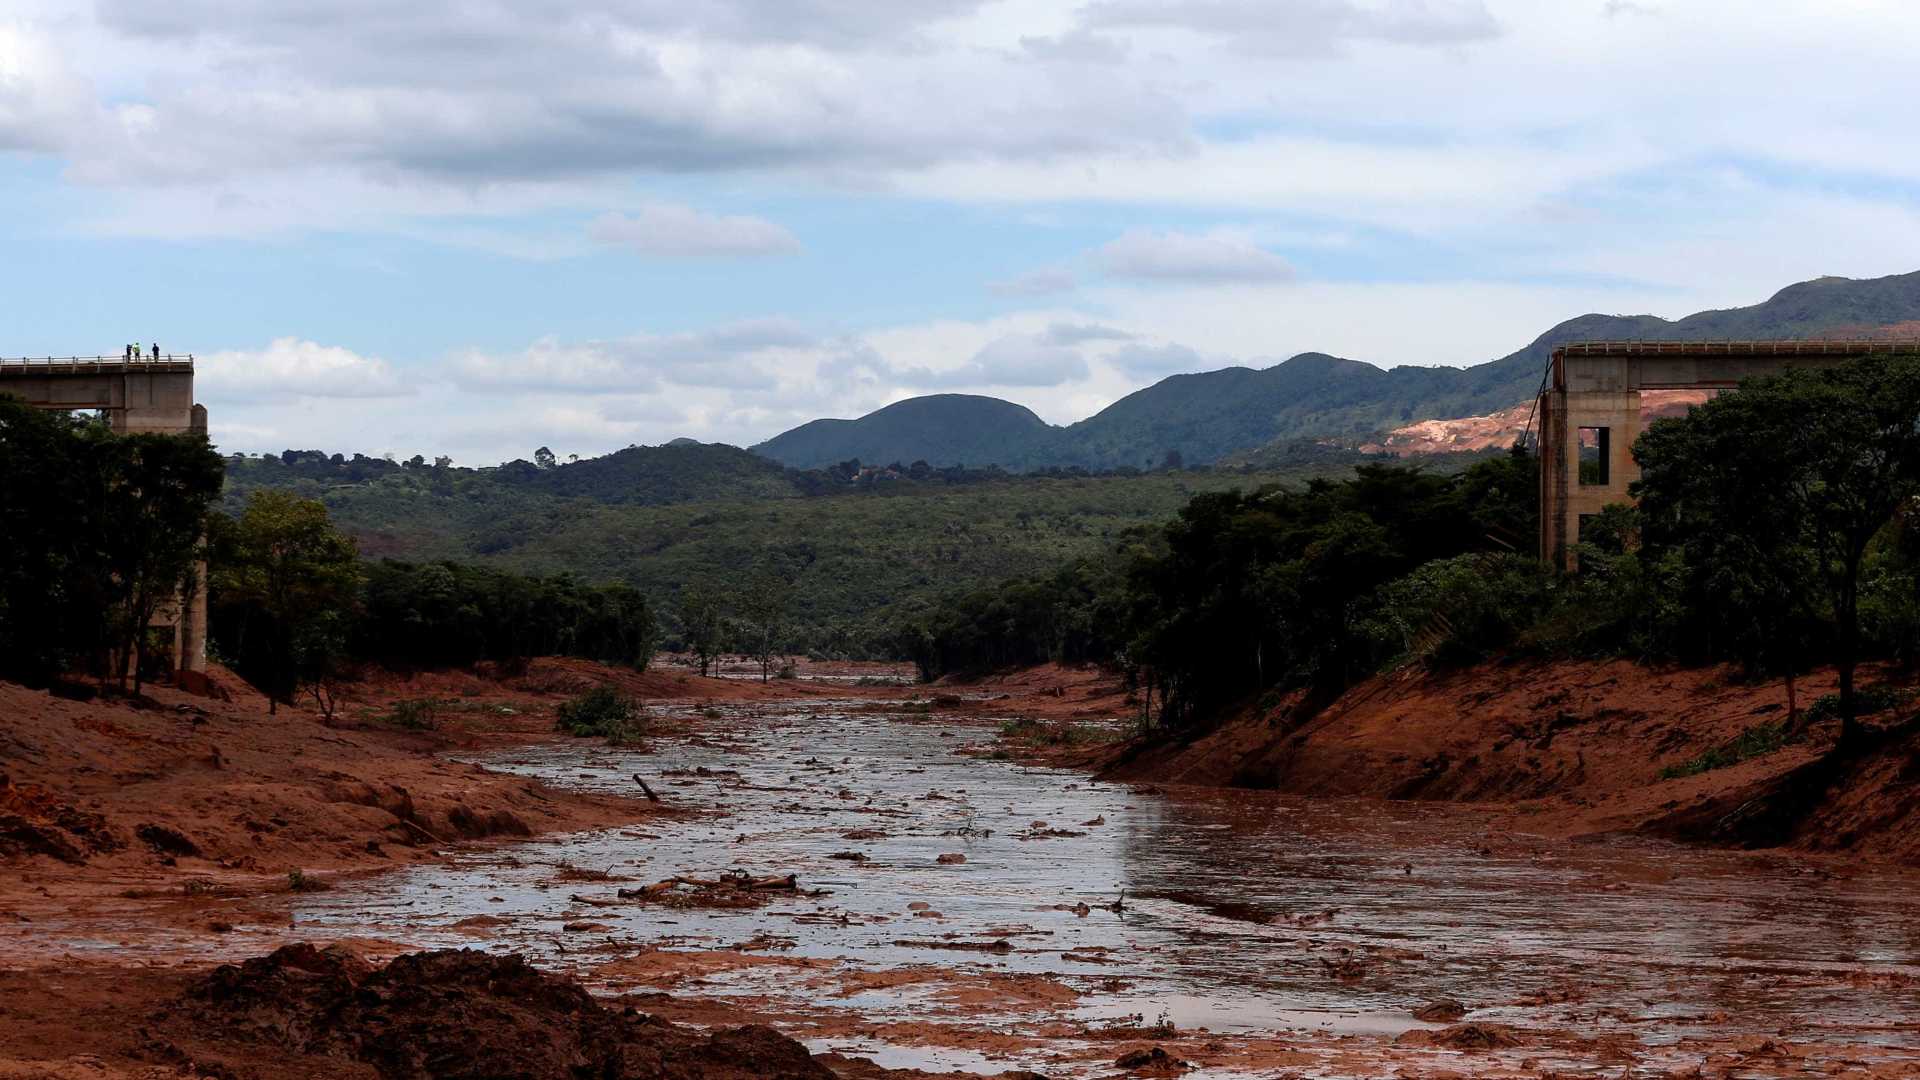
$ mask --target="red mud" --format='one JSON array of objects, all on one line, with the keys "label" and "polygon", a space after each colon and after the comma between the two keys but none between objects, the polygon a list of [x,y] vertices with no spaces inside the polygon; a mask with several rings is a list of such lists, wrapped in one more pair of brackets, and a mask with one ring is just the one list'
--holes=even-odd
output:
[{"label": "red mud", "polygon": [[[635,995],[596,1001],[572,982],[503,958],[456,952],[412,955],[385,966],[303,945],[211,974],[203,962],[150,968],[109,950],[80,961],[35,952],[34,927],[56,917],[108,937],[131,917],[213,936],[230,920],[283,921],[290,870],[311,879],[443,857],[450,845],[641,821],[662,832],[676,827],[671,813],[645,801],[564,791],[445,760],[447,749],[552,739],[552,707],[569,694],[606,680],[653,704],[901,696],[903,690],[859,687],[868,670],[830,671],[830,681],[701,679],[674,668],[632,674],[571,661],[541,661],[521,676],[445,673],[369,680],[333,728],[302,709],[267,718],[262,701],[238,687],[226,703],[155,690],[150,704],[72,703],[0,683],[0,767],[13,781],[0,794],[0,933],[0,1046],[0,1078],[529,1076],[738,1077],[906,1077],[842,1055],[809,1056],[786,1036],[741,1022],[773,1023],[792,1034],[1009,1053],[1077,1045],[1059,1060],[1141,1061],[1172,1076],[1170,1059],[1217,1067],[1415,1076],[1542,1075],[1537,1059],[1634,1062],[1634,1049],[1605,1045],[1576,1031],[1467,1024],[1409,1038],[1404,1046],[1327,1036],[1237,1038],[1062,1020],[1017,1030],[786,1011],[749,998],[666,997],[713,975],[757,967],[834,996],[926,985],[934,1011],[1070,1006],[1075,990],[1055,979],[919,967],[878,974],[738,950],[631,952],[600,965],[593,977]],[[1028,743],[1019,754],[1108,767],[1115,777],[1171,783],[1259,785],[1301,793],[1481,802],[1504,808],[1515,830],[1552,835],[1641,828],[1726,842],[1752,842],[1755,832],[1713,835],[1732,815],[1817,762],[1832,732],[1730,768],[1667,781],[1659,773],[1782,713],[1779,685],[1737,685],[1723,672],[1668,672],[1598,663],[1498,665],[1449,674],[1399,673],[1368,682],[1310,720],[1250,711],[1192,744],[1145,748],[1095,740]],[[1920,847],[1911,791],[1920,750],[1909,733],[1825,780],[1778,843],[1911,863]],[[939,690],[942,711],[1120,733],[1137,708],[1114,681],[1096,672],[1045,668]],[[1695,1045],[1711,1075],[1778,1075],[1852,1059],[1862,1075],[1913,1075],[1910,1064],[1843,1046],[1723,1038]],[[394,732],[379,720],[393,699],[450,700],[436,732]],[[1802,704],[1831,689],[1829,678],[1806,679]]]},{"label": "red mud", "polygon": [[[1618,661],[1490,664],[1455,672],[1400,671],[1366,681],[1314,716],[1298,719],[1289,700],[1264,710],[1251,706],[1217,730],[1190,742],[1130,746],[1105,753],[1106,776],[1124,780],[1262,788],[1309,796],[1353,796],[1508,805],[1520,818],[1514,827],[1553,836],[1632,830],[1732,846],[1785,847],[1908,864],[1920,864],[1920,801],[1912,797],[1920,737],[1905,711],[1869,718],[1877,743],[1861,758],[1821,771],[1837,735],[1836,723],[1817,724],[1805,739],[1734,765],[1670,779],[1661,774],[1735,740],[1748,728],[1785,720],[1783,684],[1742,682],[1728,669],[1654,669]],[[1826,671],[1799,680],[1800,707],[1835,689],[1834,676]]]}]

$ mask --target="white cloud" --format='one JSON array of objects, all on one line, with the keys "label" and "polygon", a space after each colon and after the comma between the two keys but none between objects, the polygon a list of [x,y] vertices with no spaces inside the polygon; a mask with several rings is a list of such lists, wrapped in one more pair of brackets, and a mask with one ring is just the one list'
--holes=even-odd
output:
[{"label": "white cloud", "polygon": [[1050,325],[1038,339],[1049,345],[1073,346],[1093,342],[1132,341],[1136,335],[1122,329],[1088,322],[1057,322]]},{"label": "white cloud", "polygon": [[589,237],[599,243],[650,256],[765,256],[797,253],[802,247],[796,237],[784,227],[758,217],[711,215],[689,207],[664,203],[646,205],[633,215],[605,213],[589,225]]},{"label": "white cloud", "polygon": [[1119,277],[1156,280],[1212,282],[1285,281],[1295,276],[1292,266],[1283,258],[1263,249],[1244,237],[1223,231],[1201,235],[1169,231],[1130,230],[1098,250],[1097,259],[1108,274]]},{"label": "white cloud", "polygon": [[1011,278],[988,283],[988,290],[997,296],[1018,298],[1046,296],[1072,291],[1077,285],[1075,274],[1064,268],[1055,267],[1039,269],[1023,273]]},{"label": "white cloud", "polygon": [[1314,57],[1332,53],[1355,41],[1376,41],[1415,46],[1448,46],[1492,39],[1501,29],[1482,0],[1265,0],[1097,0],[1085,9],[1089,25],[1104,27],[1144,27],[1181,29],[1220,39],[1236,49],[1267,55]]},{"label": "white cloud", "polygon": [[896,369],[891,373],[903,385],[918,389],[929,388],[1054,387],[1084,379],[1088,374],[1087,362],[1080,352],[1071,346],[1054,342],[1043,335],[1011,335],[991,341],[963,364],[939,369],[919,368]]},{"label": "white cloud", "polygon": [[348,349],[284,336],[257,350],[225,350],[196,358],[196,388],[199,396],[211,402],[281,400],[300,398],[352,399],[397,397],[413,393],[413,389],[385,359],[360,355]]},{"label": "white cloud", "polygon": [[1196,350],[1184,345],[1170,343],[1159,345],[1129,344],[1106,356],[1107,362],[1129,377],[1144,380],[1155,380],[1174,374],[1205,370],[1220,365],[1208,363]]}]

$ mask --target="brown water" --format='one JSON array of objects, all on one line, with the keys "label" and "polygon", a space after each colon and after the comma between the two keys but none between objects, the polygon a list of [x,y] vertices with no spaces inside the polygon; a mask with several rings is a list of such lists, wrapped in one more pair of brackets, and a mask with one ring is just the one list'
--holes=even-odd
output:
[{"label": "brown water", "polygon": [[[1785,859],[1689,850],[1626,838],[1573,844],[1491,829],[1489,815],[1453,806],[1298,800],[1244,791],[1146,792],[955,752],[991,736],[974,722],[844,711],[814,703],[702,721],[705,738],[662,741],[656,753],[627,753],[587,744],[544,746],[483,759],[487,765],[566,785],[631,794],[638,772],[670,803],[702,811],[689,820],[551,839],[376,878],[302,899],[294,915],[302,932],[401,934],[417,943],[476,944],[452,924],[478,914],[507,920],[483,946],[576,959],[581,949],[763,947],[875,969],[917,964],[1051,975],[1084,993],[1066,1017],[1099,1022],[1134,1016],[1223,1033],[1396,1034],[1418,1025],[1411,1012],[1441,997],[1465,1002],[1473,1019],[1631,1038],[1662,1069],[1662,1047],[1745,1034],[1878,1046],[1920,1062],[1920,920],[1912,875],[1831,872]],[[646,882],[676,874],[792,873],[825,896],[782,899],[755,911],[685,911],[647,904],[585,908],[571,896],[613,897],[614,884],[554,881],[558,861]],[[988,1071],[1043,1064],[969,1052],[894,1048],[863,1041],[851,1046],[884,1062]],[[790,996],[796,1008],[822,1006],[817,993],[758,968],[702,984],[701,993]],[[926,987],[842,996],[830,1005],[880,1019],[924,1016]],[[930,949],[910,942],[1006,939],[1015,951],[1002,955]],[[561,933],[560,924],[585,917],[613,928],[597,935]],[[885,839],[846,840],[855,829],[884,830]],[[927,903],[945,918],[915,917],[913,902]],[[850,850],[868,857],[859,864],[827,858]],[[965,854],[960,866],[935,863],[946,852]]]}]

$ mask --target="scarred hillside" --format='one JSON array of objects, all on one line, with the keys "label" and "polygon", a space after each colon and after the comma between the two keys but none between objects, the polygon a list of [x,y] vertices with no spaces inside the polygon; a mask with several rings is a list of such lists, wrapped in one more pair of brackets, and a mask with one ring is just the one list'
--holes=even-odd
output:
[{"label": "scarred hillside", "polygon": [[[1292,700],[1249,706],[1214,731],[1188,742],[1134,745],[1108,761],[1109,779],[1252,787],[1318,797],[1368,797],[1477,803],[1512,810],[1523,830],[1567,835],[1632,830],[1721,845],[1801,848],[1920,864],[1920,802],[1912,798],[1913,762],[1920,759],[1920,729],[1908,707],[1869,718],[1876,744],[1860,758],[1831,763],[1834,723],[1816,723],[1805,740],[1774,746],[1772,730],[1787,714],[1781,682],[1744,683],[1729,669],[1657,669],[1622,661],[1491,663],[1449,673],[1407,669],[1367,679],[1315,716],[1296,719]],[[1802,708],[1836,687],[1830,671],[1800,680]]]}]

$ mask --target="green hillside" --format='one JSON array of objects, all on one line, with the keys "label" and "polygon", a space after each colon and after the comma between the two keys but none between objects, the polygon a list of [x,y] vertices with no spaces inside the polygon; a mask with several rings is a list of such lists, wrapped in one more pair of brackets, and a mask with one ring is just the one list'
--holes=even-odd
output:
[{"label": "green hillside", "polygon": [[[1471,368],[1404,366],[1388,369],[1318,353],[1304,353],[1267,369],[1234,368],[1173,376],[1128,395],[1094,416],[1064,428],[1048,428],[1028,411],[1010,403],[948,395],[904,401],[858,420],[816,421],[754,448],[784,462],[953,460],[1023,469],[1065,465],[1101,470],[1158,463],[1172,450],[1188,464],[1210,463],[1269,443],[1303,438],[1364,436],[1422,419],[1483,415],[1531,398],[1552,347],[1575,340],[1701,340],[1867,334],[1880,327],[1920,320],[1920,272],[1871,280],[1824,278],[1789,286],[1760,305],[1699,313],[1674,321],[1652,316],[1583,315],[1558,324],[1515,353]],[[965,445],[955,443],[954,430],[965,430]]]},{"label": "green hillside", "polygon": [[753,451],[783,464],[800,469],[819,468],[854,459],[871,464],[926,462],[933,466],[997,464],[1015,468],[1048,464],[1055,431],[1028,408],[998,399],[972,395],[946,394],[918,397],[884,407],[857,420],[817,419],[753,447]]}]

